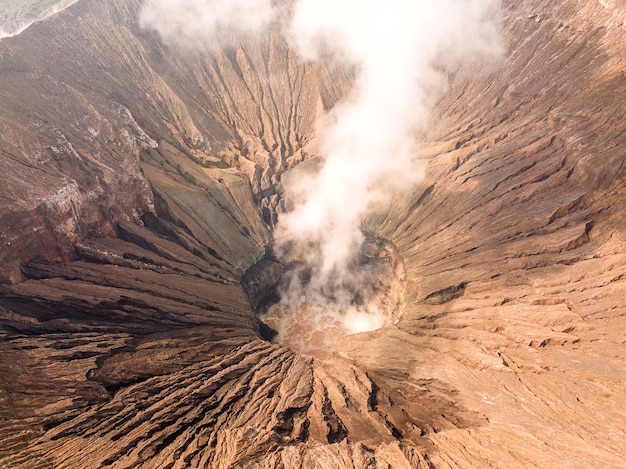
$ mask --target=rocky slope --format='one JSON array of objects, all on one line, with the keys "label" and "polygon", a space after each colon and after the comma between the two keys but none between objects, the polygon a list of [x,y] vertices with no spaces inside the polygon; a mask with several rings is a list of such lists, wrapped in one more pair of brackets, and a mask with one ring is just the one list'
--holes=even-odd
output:
[{"label": "rocky slope", "polygon": [[394,243],[407,273],[401,321],[378,331],[350,336],[329,348],[304,355],[264,340],[241,282],[246,270],[264,256],[281,205],[280,176],[315,153],[315,119],[342,97],[351,75],[335,64],[302,64],[274,34],[255,42],[243,40],[216,53],[171,49],[135,24],[139,0],[81,0],[62,13],[0,43],[0,266],[0,466],[14,468],[177,467],[436,467],[623,467],[626,421],[622,403],[626,394],[626,219],[626,160],[624,156],[626,104],[626,7],[622,1],[505,1],[503,25],[508,42],[507,57],[499,67],[462,68],[449,75],[450,90],[438,105],[421,149],[428,162],[428,179],[411,194],[400,194],[365,220],[363,228]]}]

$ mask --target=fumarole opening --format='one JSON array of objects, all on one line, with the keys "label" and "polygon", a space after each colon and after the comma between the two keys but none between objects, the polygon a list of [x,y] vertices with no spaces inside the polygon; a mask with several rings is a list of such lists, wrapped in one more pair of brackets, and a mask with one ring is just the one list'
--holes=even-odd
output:
[{"label": "fumarole opening", "polygon": [[397,249],[389,240],[373,235],[366,235],[359,253],[348,266],[348,272],[320,274],[305,261],[306,253],[292,251],[278,259],[269,249],[267,255],[248,270],[243,280],[243,285],[250,298],[252,307],[259,322],[260,335],[267,340],[284,345],[300,353],[307,353],[330,348],[346,336],[375,330],[395,324],[402,314],[405,292],[406,271]]}]

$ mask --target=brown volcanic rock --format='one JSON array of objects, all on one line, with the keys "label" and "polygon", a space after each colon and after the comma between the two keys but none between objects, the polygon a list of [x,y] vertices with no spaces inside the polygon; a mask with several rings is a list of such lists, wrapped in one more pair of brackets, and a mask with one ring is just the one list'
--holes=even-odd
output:
[{"label": "brown volcanic rock", "polygon": [[[139,30],[135,20],[140,1],[123,3],[81,1],[50,20],[34,25],[18,37],[3,39],[0,49],[2,72],[0,143],[2,150],[1,170],[5,175],[2,211],[4,281],[19,281],[18,264],[25,259],[39,255],[51,261],[72,257],[71,244],[92,234],[111,236],[116,220],[139,222],[142,214],[153,211],[154,180],[146,181],[139,156],[142,151],[155,148],[161,139],[174,146],[162,145],[159,149],[167,154],[165,172],[176,172],[194,186],[199,182],[190,175],[204,169],[235,167],[250,180],[255,200],[263,205],[265,218],[271,222],[278,200],[276,188],[279,173],[301,161],[319,111],[335,102],[345,78],[337,68],[331,87],[321,81],[330,72],[299,63],[277,36],[215,54],[167,49],[150,33]],[[213,185],[226,177],[205,173]],[[148,157],[147,166],[160,165]],[[187,169],[193,161],[194,171]]]},{"label": "brown volcanic rock", "polygon": [[405,264],[407,293],[400,322],[377,331],[348,337],[330,349],[305,356],[263,340],[240,279],[265,253],[280,196],[280,174],[313,153],[315,117],[339,99],[351,77],[337,68],[300,64],[276,36],[211,54],[171,51],[134,23],[139,2],[82,0],[61,14],[0,43],[0,163],[5,182],[0,189],[0,254],[3,282],[0,306],[0,467],[330,467],[622,467],[626,441],[625,388],[626,196],[625,133],[626,12],[621,2],[506,2],[504,24],[509,43],[507,58],[499,68],[461,69],[450,75],[450,91],[440,102],[422,147],[429,164],[427,181],[412,194],[403,194],[364,222],[367,230],[393,242]]}]

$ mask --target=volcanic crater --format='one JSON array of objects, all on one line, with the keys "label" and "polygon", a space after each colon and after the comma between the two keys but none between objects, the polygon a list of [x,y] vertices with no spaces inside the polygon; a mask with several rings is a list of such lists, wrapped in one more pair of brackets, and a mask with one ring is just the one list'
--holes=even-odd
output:
[{"label": "volcanic crater", "polygon": [[306,285],[307,275],[297,257],[277,258],[272,249],[276,222],[288,207],[280,184],[293,168],[314,167],[319,148],[315,127],[321,116],[344,99],[355,73],[335,61],[303,62],[274,31],[260,38],[236,37],[233,44],[182,50],[164,44],[158,34],[138,27],[139,0],[80,0],[60,13],[0,41],[0,317],[0,466],[10,468],[302,468],[622,467],[626,441],[626,344],[626,218],[626,127],[626,7],[622,1],[504,0],[502,26],[508,50],[498,66],[460,65],[448,74],[448,89],[436,105],[419,149],[428,169],[423,183],[374,208],[361,222],[366,238],[356,269],[372,273],[366,289],[348,285],[348,303],[357,308],[373,301],[384,311],[382,327],[365,332],[312,337],[304,349],[297,343],[306,321],[288,337],[277,337],[281,287],[296,274]]},{"label": "volcanic crater", "polygon": [[388,240],[370,234],[365,237],[359,253],[348,266],[348,274],[344,273],[338,278],[325,278],[320,288],[311,289],[313,267],[292,252],[285,255],[285,261],[279,261],[270,246],[269,253],[248,269],[243,278],[242,285],[248,295],[256,317],[260,320],[259,333],[267,340],[285,345],[298,352],[306,353],[330,347],[347,335],[376,330],[399,322],[404,302],[406,273],[403,262],[396,247]]}]

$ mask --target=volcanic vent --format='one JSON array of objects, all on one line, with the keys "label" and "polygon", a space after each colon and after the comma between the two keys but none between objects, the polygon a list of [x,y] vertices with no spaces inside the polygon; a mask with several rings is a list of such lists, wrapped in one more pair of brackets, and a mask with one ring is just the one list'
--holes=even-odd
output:
[{"label": "volcanic vent", "polygon": [[[285,345],[296,351],[305,353],[329,348],[347,335],[376,330],[396,323],[400,318],[404,301],[406,273],[398,251],[391,241],[372,235],[366,236],[361,250],[348,266],[348,273],[322,278],[316,275],[313,267],[293,253],[287,253],[283,261],[278,261],[272,253],[263,258],[246,272],[242,284],[248,294],[257,318],[261,321],[260,330],[264,338]],[[318,282],[323,284],[311,285]]]},{"label": "volcanic vent", "polygon": [[[626,253],[624,135],[626,82],[626,15],[622,1],[503,1],[500,22],[506,42],[498,63],[460,63],[452,50],[436,64],[436,81],[426,83],[438,100],[402,93],[396,104],[434,105],[416,151],[427,167],[422,182],[394,186],[390,198],[367,199],[358,188],[342,186],[336,198],[317,201],[338,228],[343,220],[333,209],[354,200],[366,200],[345,230],[317,230],[333,236],[289,238],[295,245],[280,242],[281,215],[300,212],[286,204],[283,187],[294,168],[318,167],[313,155],[327,154],[320,129],[332,127],[334,109],[349,112],[358,66],[345,67],[334,58],[305,62],[275,29],[257,38],[233,33],[181,48],[138,22],[143,2],[136,0],[80,0],[58,14],[0,42],[0,319],[0,466],[10,468],[302,468],[622,467],[626,435],[624,410]],[[383,312],[383,328],[367,332],[318,338],[307,314],[292,316],[280,308],[285,292],[308,291],[319,284],[323,305],[343,303],[342,312],[374,305]],[[375,189],[388,168],[403,172],[402,160],[351,166]],[[326,238],[359,248],[342,264],[315,254]],[[354,274],[316,284],[315,257],[326,260],[320,271],[347,264]],[[394,133],[397,119],[390,126],[368,126],[370,140],[357,153],[379,153],[378,136]],[[296,332],[281,343],[270,337],[291,320]],[[381,61],[398,57],[370,42]],[[345,170],[327,172],[342,183],[354,174]],[[314,218],[302,216],[292,226],[315,227]],[[298,325],[313,341],[300,345]],[[365,37],[375,38],[383,31],[364,29]],[[400,145],[398,155],[416,148]],[[173,14],[157,16],[175,24]],[[386,75],[371,76],[378,86]]]}]

